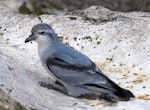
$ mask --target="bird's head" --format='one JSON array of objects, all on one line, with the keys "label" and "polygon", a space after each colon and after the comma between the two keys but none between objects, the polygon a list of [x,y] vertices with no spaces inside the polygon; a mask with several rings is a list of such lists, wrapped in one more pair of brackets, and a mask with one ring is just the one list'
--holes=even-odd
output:
[{"label": "bird's head", "polygon": [[29,35],[29,37],[25,39],[25,43],[32,41],[34,41],[38,43],[47,43],[51,41],[55,36],[55,34],[53,30],[48,24],[42,23],[40,24],[38,24],[33,27],[31,31],[31,35]]}]

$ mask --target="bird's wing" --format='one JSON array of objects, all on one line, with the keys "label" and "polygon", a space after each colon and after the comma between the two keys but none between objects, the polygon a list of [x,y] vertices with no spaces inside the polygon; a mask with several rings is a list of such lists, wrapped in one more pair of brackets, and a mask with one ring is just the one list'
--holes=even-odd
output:
[{"label": "bird's wing", "polygon": [[[104,83],[106,82],[104,77],[101,77],[94,71],[93,67],[90,67],[94,65],[93,64],[91,65],[83,65],[79,63],[77,63],[75,62],[74,64],[57,57],[49,57],[46,61],[47,66],[49,69],[55,76],[56,77],[61,80],[69,84],[74,85],[80,85],[88,83],[92,81],[96,78],[93,74],[97,74],[96,76],[99,76],[99,82],[100,80],[103,84]],[[73,58],[72,60],[74,60]]]}]

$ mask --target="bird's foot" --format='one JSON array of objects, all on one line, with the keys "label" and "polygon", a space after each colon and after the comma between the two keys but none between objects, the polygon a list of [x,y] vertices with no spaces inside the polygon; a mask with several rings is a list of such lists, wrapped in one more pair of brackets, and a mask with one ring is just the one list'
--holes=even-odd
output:
[{"label": "bird's foot", "polygon": [[45,87],[49,89],[56,89],[54,86],[54,84],[43,82],[38,82],[39,85],[43,87]]},{"label": "bird's foot", "polygon": [[39,82],[38,84],[43,87],[45,87],[49,89],[53,89],[61,92],[65,94],[68,94],[67,90],[62,84],[57,81],[55,83],[51,83]]}]

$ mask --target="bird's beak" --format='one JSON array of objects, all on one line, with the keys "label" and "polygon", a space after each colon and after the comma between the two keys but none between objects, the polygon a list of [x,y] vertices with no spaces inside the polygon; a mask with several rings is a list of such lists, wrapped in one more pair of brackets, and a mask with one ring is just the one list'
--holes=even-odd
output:
[{"label": "bird's beak", "polygon": [[36,40],[36,37],[32,34],[27,38],[25,39],[25,43],[35,40]]}]

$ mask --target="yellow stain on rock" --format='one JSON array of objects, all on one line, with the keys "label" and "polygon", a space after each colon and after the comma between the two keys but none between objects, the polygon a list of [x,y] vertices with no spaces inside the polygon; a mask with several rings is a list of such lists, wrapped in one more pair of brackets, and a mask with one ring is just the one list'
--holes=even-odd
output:
[{"label": "yellow stain on rock", "polygon": [[150,100],[150,94],[142,94],[144,95],[139,95],[138,98],[141,99],[146,100]]},{"label": "yellow stain on rock", "polygon": [[109,63],[107,66],[107,62],[101,63],[95,62],[95,63],[100,69],[105,70],[110,72],[114,72],[126,74],[130,73],[129,69],[127,68],[122,68],[110,66]]},{"label": "yellow stain on rock", "polygon": [[[120,79],[127,79],[129,77],[133,77],[133,81],[132,79],[127,85],[126,88],[132,89],[133,87],[134,89],[134,86],[144,82],[150,81],[150,76],[140,73],[130,73],[130,72],[129,68],[122,68],[110,66],[109,63],[107,67],[107,62],[104,63],[96,63],[96,64],[100,69],[111,72],[116,72],[122,74],[122,78]],[[141,94],[137,96],[137,98],[145,100],[150,100],[150,94]],[[143,85],[142,88],[145,89],[145,88],[149,89],[149,86],[147,85]],[[135,67],[135,65],[132,65],[132,67]],[[121,84],[122,83],[118,84],[121,85]]]}]

